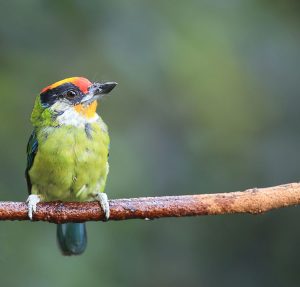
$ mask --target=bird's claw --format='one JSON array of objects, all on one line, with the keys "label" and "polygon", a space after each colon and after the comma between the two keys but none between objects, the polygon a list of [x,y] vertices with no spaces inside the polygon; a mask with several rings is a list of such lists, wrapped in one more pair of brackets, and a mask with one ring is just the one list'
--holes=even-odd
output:
[{"label": "bird's claw", "polygon": [[105,215],[105,219],[108,220],[110,216],[110,210],[108,198],[106,193],[100,192],[96,194],[96,200],[100,202],[101,208],[102,208]]},{"label": "bird's claw", "polygon": [[37,212],[36,211],[37,205],[41,200],[40,196],[34,194],[30,194],[26,201],[26,202],[28,206],[28,216],[30,219],[31,221],[33,218],[33,213]]}]

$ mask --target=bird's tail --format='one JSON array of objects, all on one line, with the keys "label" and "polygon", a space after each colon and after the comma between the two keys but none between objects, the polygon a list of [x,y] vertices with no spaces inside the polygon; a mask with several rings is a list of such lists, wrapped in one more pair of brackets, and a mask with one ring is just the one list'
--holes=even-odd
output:
[{"label": "bird's tail", "polygon": [[83,253],[86,247],[87,243],[87,236],[85,223],[67,223],[63,224],[58,224],[57,227],[57,241],[61,251],[64,255],[79,255]]}]

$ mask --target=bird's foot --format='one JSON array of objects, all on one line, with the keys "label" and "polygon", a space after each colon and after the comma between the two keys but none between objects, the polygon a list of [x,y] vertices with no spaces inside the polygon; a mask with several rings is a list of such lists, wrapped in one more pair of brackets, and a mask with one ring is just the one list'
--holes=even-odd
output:
[{"label": "bird's foot", "polygon": [[106,193],[100,192],[98,193],[97,193],[95,197],[97,201],[99,201],[100,204],[102,209],[103,209],[103,211],[105,215],[105,219],[108,220],[110,216],[110,210],[108,198]]},{"label": "bird's foot", "polygon": [[29,195],[26,201],[26,202],[28,206],[28,216],[30,219],[31,221],[33,218],[33,213],[37,212],[36,211],[37,202],[38,204],[41,200],[41,197],[38,195],[33,194]]}]

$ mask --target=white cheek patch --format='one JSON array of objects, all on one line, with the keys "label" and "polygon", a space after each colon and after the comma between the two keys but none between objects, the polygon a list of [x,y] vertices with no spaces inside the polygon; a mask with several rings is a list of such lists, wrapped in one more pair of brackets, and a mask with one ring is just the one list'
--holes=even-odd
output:
[{"label": "white cheek patch", "polygon": [[64,100],[59,100],[53,104],[50,108],[52,109],[50,110],[57,111],[65,111],[70,108],[70,103],[69,103]]},{"label": "white cheek patch", "polygon": [[91,118],[87,118],[83,116],[72,108],[67,108],[69,109],[65,110],[63,114],[57,117],[57,120],[60,125],[71,125],[77,127],[82,127],[84,128],[86,123],[92,123],[97,121],[99,117],[97,113]]}]

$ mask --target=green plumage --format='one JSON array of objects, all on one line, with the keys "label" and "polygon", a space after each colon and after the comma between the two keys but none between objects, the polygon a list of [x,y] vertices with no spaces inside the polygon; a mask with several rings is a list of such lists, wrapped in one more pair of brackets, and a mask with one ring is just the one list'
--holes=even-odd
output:
[{"label": "green plumage", "polygon": [[32,165],[28,172],[32,186],[31,193],[41,195],[45,201],[52,201],[56,200],[69,201],[85,201],[93,199],[93,195],[98,192],[102,192],[105,186],[106,178],[108,170],[107,162],[109,141],[108,133],[101,127],[101,123],[98,121],[89,125],[88,133],[86,127],[76,127],[69,125],[64,125],[60,127],[47,127],[39,128],[35,131],[38,144],[38,150],[36,154]]},{"label": "green plumage", "polygon": [[[86,201],[93,200],[96,194],[104,191],[108,170],[108,160],[109,138],[106,126],[100,117],[93,122],[89,121],[76,123],[77,122],[58,124],[56,111],[43,108],[38,98],[37,98],[31,119],[34,126],[34,130],[29,140],[27,150],[27,163],[26,176],[28,185],[29,193],[33,194],[40,195],[43,201],[53,201],[57,200],[66,201]],[[58,225],[57,232],[59,245],[64,255],[80,254],[84,251],[86,244],[86,233],[84,224],[71,224]]]}]

